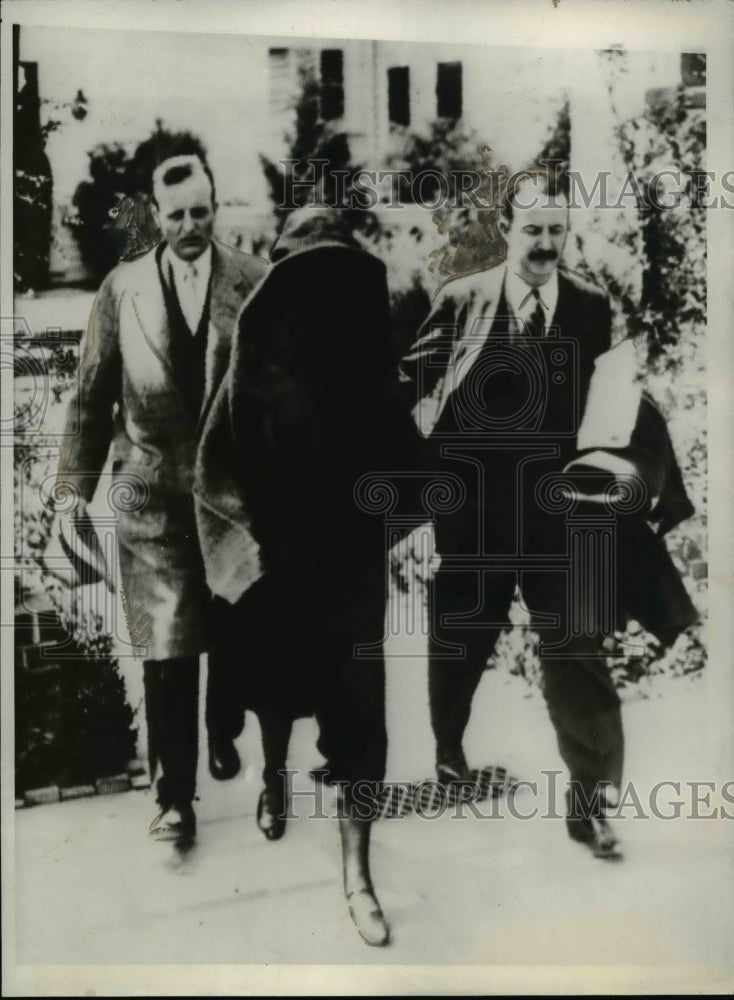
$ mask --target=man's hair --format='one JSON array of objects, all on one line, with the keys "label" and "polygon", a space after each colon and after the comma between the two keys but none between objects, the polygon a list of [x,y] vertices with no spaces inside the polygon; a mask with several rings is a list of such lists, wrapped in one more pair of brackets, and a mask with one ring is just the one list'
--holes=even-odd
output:
[{"label": "man's hair", "polygon": [[[211,186],[212,205],[216,205],[216,189],[213,175],[208,163],[206,148],[201,140],[190,132],[172,132],[159,128],[152,136],[138,147],[133,158],[134,170],[138,177],[139,188],[144,192],[157,204],[153,188],[153,176],[158,167],[171,158],[183,156],[196,156],[200,161]],[[162,181],[167,186],[182,182],[193,172],[190,166],[179,165],[164,173]]]},{"label": "man's hair", "polygon": [[193,172],[191,166],[187,164],[171,167],[163,173],[161,179],[164,185],[169,186],[180,183],[192,175]]},{"label": "man's hair", "polygon": [[533,166],[512,174],[507,183],[501,203],[500,210],[501,215],[507,222],[511,222],[514,216],[514,210],[517,205],[516,199],[519,188],[528,181],[534,185],[543,187],[549,202],[553,202],[560,196],[569,198],[563,178],[555,171],[543,166]]}]

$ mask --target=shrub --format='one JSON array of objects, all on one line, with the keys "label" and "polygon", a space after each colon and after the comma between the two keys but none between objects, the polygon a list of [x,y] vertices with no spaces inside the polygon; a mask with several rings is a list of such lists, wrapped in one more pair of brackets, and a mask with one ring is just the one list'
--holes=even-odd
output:
[{"label": "shrub", "polygon": [[[48,542],[53,517],[41,495],[41,486],[54,472],[57,456],[55,451],[19,434],[14,448],[14,469],[16,566],[15,583],[16,605],[16,654],[15,679],[16,787],[18,791],[50,784],[70,785],[91,783],[96,778],[120,772],[135,755],[136,731],[132,726],[133,713],[126,700],[124,682],[112,650],[112,637],[106,633],[100,616],[84,616],[75,600],[61,597],[61,586],[45,572],[42,557]],[[36,617],[23,610],[30,593],[45,594],[45,606],[57,609],[45,612]],[[34,632],[40,630],[40,642]]]}]

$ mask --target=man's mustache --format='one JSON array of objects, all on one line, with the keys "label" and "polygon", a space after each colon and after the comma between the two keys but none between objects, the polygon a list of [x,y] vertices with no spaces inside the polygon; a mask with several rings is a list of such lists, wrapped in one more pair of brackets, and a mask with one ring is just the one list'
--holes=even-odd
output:
[{"label": "man's mustache", "polygon": [[558,258],[558,254],[552,250],[548,251],[540,250],[536,250],[528,254],[528,259],[533,262],[550,261],[554,261]]}]

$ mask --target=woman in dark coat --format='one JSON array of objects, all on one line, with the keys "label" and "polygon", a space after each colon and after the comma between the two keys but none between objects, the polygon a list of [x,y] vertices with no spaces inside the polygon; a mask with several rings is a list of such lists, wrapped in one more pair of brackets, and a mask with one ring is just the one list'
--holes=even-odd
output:
[{"label": "woman in dark coat", "polygon": [[[386,532],[384,523],[357,500],[355,489],[364,475],[406,470],[415,460],[418,436],[401,400],[391,338],[385,265],[361,248],[345,230],[342,212],[304,207],[290,216],[271,256],[274,267],[243,308],[235,336],[226,394],[226,416],[233,455],[221,456],[233,469],[247,510],[248,528],[258,545],[262,574],[223,618],[233,633],[221,639],[239,644],[242,651],[244,703],[260,716],[265,757],[264,788],[258,808],[258,823],[270,840],[282,836],[286,803],[283,777],[292,720],[315,712],[320,728],[319,748],[328,761],[328,780],[337,786],[346,893],[354,922],[368,944],[387,944],[389,929],[374,893],[369,870],[369,834],[377,784],[384,778],[387,744],[385,723],[383,642],[386,598]],[[223,420],[220,398],[210,420]],[[368,656],[358,654],[357,647],[371,647]]]}]

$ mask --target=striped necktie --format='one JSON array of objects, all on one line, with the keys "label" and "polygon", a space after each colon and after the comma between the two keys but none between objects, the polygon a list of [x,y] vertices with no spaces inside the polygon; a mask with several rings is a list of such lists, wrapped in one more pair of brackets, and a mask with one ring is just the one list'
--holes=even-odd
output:
[{"label": "striped necktie", "polygon": [[545,313],[540,298],[540,294],[537,288],[533,288],[529,294],[529,298],[535,299],[535,306],[531,314],[524,322],[524,332],[526,336],[536,339],[542,339],[545,331]]}]

